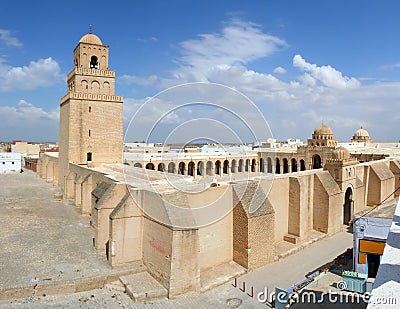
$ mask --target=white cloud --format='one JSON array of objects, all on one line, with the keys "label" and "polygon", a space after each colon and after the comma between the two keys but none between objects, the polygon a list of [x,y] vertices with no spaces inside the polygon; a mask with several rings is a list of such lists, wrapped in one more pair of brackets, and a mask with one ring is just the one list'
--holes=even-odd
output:
[{"label": "white cloud", "polygon": [[295,55],[293,59],[293,66],[298,68],[302,71],[311,74],[309,75],[318,80],[328,87],[336,89],[356,88],[360,86],[360,82],[356,78],[343,76],[342,73],[330,66],[320,66],[320,67],[315,64],[308,63],[301,55]]},{"label": "white cloud", "polygon": [[4,29],[0,29],[0,41],[3,41],[7,46],[22,47],[23,45],[18,38],[14,37],[9,30]]},{"label": "white cloud", "polygon": [[284,67],[279,66],[277,67],[273,70],[273,73],[280,74],[285,74],[287,72],[286,69],[282,68]]},{"label": "white cloud", "polygon": [[52,141],[58,141],[59,111],[58,109],[47,111],[40,107],[35,106],[35,105],[24,100],[20,100],[16,106],[0,106],[0,130],[2,133],[2,138],[6,140],[21,139],[31,141],[41,141],[44,139]]},{"label": "white cloud", "polygon": [[35,89],[35,88],[49,86],[60,81],[65,78],[61,74],[60,68],[57,62],[50,57],[45,59],[40,59],[37,61],[31,61],[28,66],[16,67],[12,67],[0,61],[0,91],[6,91],[22,89],[24,90]]},{"label": "white cloud", "polygon": [[257,59],[270,55],[286,45],[285,41],[277,37],[262,32],[261,28],[257,24],[234,19],[222,29],[221,33],[205,34],[200,34],[198,39],[188,40],[181,43],[181,56],[178,61],[183,65],[203,69],[212,67],[218,65],[223,65],[246,64]]}]

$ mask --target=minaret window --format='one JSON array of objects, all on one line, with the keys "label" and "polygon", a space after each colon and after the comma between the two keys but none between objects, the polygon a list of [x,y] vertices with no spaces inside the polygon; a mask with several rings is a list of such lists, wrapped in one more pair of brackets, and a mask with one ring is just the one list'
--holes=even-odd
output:
[{"label": "minaret window", "polygon": [[96,56],[92,56],[91,59],[90,64],[90,68],[93,68],[98,69],[99,67],[98,60]]},{"label": "minaret window", "polygon": [[92,161],[92,152],[88,152],[87,155],[87,160],[88,162]]}]

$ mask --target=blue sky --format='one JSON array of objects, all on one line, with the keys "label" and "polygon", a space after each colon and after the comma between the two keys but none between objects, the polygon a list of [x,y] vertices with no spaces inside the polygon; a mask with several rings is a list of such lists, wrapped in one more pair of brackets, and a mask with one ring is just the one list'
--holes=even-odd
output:
[{"label": "blue sky", "polygon": [[[59,100],[67,91],[65,79],[73,64],[73,50],[81,37],[89,31],[89,23],[93,23],[93,30],[110,49],[110,67],[117,72],[116,93],[125,97],[125,121],[126,125],[136,110],[146,99],[171,86],[197,81],[218,83],[234,88],[250,98],[265,116],[275,137],[279,139],[294,137],[306,140],[317,125],[323,122],[331,126],[338,141],[348,141],[356,129],[363,125],[375,141],[399,141],[400,134],[395,128],[400,118],[400,37],[397,32],[400,27],[400,2],[396,1],[147,1],[106,1],[86,2],[72,1],[2,1],[0,5],[0,128],[0,140],[20,139],[34,141],[56,141],[58,137]],[[170,118],[171,126],[178,126],[190,116],[182,114]]]}]

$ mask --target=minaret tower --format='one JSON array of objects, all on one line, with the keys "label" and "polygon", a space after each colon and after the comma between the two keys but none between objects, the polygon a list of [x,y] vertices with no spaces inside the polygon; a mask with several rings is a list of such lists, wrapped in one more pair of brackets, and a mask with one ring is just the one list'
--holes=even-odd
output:
[{"label": "minaret tower", "polygon": [[103,45],[102,41],[90,29],[90,33],[83,36],[74,50],[74,67],[67,77],[68,93],[61,99],[60,106],[59,167],[59,185],[64,188],[65,178],[69,173],[69,162],[93,167],[103,164],[122,163],[123,139],[123,97],[114,95],[115,81],[115,72],[108,68],[108,46]]}]

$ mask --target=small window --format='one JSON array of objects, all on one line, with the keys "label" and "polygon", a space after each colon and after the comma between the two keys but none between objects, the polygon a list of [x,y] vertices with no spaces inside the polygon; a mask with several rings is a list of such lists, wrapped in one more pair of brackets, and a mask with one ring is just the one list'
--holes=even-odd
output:
[{"label": "small window", "polygon": [[11,163],[14,164],[14,162]]},{"label": "small window", "polygon": [[89,128],[88,135],[91,136],[91,130]]},{"label": "small window", "polygon": [[3,162],[3,166],[5,163],[6,162]]},{"label": "small window", "polygon": [[92,154],[93,153],[89,152],[87,154],[87,160],[88,162],[92,161]]},{"label": "small window", "polygon": [[91,111],[91,106],[89,106],[89,114]]}]

